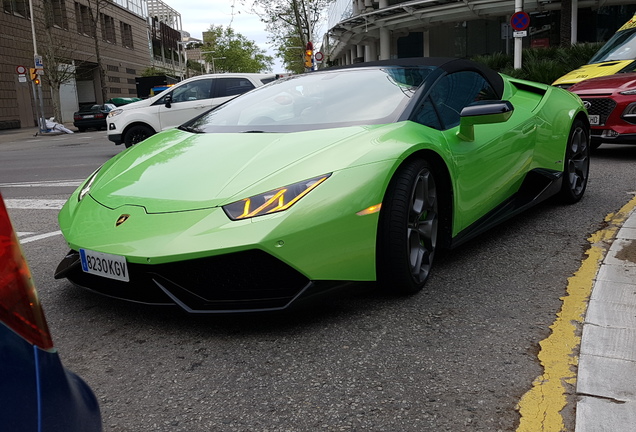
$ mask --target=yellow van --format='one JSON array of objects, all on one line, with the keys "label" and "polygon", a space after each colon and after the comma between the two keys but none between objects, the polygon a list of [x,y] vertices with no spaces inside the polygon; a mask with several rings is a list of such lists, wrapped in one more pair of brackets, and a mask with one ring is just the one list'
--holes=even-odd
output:
[{"label": "yellow van", "polygon": [[591,78],[610,75],[621,72],[632,72],[636,70],[636,13],[629,21],[622,26],[606,44],[604,44],[590,60],[588,64],[584,65],[577,69],[572,71],[556,80],[552,85],[564,88],[566,88],[580,81]]}]

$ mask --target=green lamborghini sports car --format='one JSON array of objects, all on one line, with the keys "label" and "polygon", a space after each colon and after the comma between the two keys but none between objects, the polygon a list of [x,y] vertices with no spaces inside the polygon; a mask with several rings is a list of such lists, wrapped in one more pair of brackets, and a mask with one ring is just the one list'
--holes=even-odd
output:
[{"label": "green lamborghini sports car", "polygon": [[372,62],[283,78],[238,97],[178,127],[153,136],[110,159],[73,193],[59,214],[61,230],[71,250],[58,267],[55,276],[106,295],[149,304],[175,304],[192,313],[279,310],[331,288],[354,281],[375,281],[394,293],[417,293],[427,281],[437,251],[454,247],[552,195],[565,204],[580,201],[587,185],[589,162],[589,121],[579,97],[562,89],[503,76],[465,59],[425,58]]}]

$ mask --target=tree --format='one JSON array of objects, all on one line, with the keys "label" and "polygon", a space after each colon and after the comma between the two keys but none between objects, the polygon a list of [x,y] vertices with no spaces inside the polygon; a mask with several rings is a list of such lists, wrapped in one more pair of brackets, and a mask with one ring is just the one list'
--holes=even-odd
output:
[{"label": "tree", "polygon": [[71,59],[75,58],[76,47],[63,29],[66,23],[55,23],[55,15],[52,9],[52,4],[50,0],[44,0],[34,11],[34,20],[39,30],[38,34],[41,39],[38,52],[42,57],[44,68],[44,73],[41,80],[50,87],[53,110],[53,116],[60,122],[64,121],[61,110],[60,89],[62,85],[72,81],[75,77],[76,63]]},{"label": "tree", "polygon": [[241,34],[234,31],[231,27],[227,27],[211,25],[206,33],[204,33],[204,44],[201,48],[203,55],[207,62],[213,65],[214,72],[256,73],[270,70],[273,64],[273,58],[265,53],[255,42],[248,39]]},{"label": "tree", "polygon": [[102,62],[100,45],[100,41],[97,33],[97,29],[100,24],[100,16],[103,12],[103,10],[112,4],[112,0],[87,0],[87,14],[84,18],[88,21],[87,27],[83,29],[84,33],[89,34],[94,40],[96,67],[98,72],[100,83],[102,102],[105,102],[108,98],[106,80],[106,74]]},{"label": "tree", "polygon": [[[252,12],[258,15],[265,24],[270,36],[270,40],[283,60],[287,69],[293,71],[304,70],[304,49],[309,41],[315,43],[318,35],[314,33],[318,23],[324,18],[323,14],[334,0],[250,0]],[[242,4],[246,5],[246,0],[242,0]]]}]

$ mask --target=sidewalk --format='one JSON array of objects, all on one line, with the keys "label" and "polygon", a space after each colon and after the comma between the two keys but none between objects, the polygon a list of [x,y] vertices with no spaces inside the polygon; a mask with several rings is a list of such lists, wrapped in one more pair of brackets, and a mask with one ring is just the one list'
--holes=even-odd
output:
[{"label": "sidewalk", "polygon": [[[43,133],[40,132],[38,127],[34,126],[34,127],[19,128],[13,129],[0,129],[0,143],[4,141],[4,139],[10,139],[14,140],[24,138],[35,137],[35,136],[39,137],[54,136],[64,134],[64,132],[58,131],[54,131]],[[73,125],[73,121],[62,124],[67,128],[77,133],[77,128]]]},{"label": "sidewalk", "polygon": [[577,381],[577,393],[579,397],[576,409],[576,432],[630,432],[636,430],[636,208],[629,215],[612,244],[596,276],[583,327]]}]

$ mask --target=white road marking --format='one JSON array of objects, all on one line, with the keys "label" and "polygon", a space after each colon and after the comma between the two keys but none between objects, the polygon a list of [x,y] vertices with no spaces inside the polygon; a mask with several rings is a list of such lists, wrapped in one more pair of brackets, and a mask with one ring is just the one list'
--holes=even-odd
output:
[{"label": "white road marking", "polygon": [[50,209],[57,210],[61,209],[66,200],[62,199],[5,199],[5,204],[8,209]]},{"label": "white road marking", "polygon": [[31,235],[36,233],[34,232],[18,232],[16,233],[18,237],[21,237]]},{"label": "white road marking", "polygon": [[0,188],[17,188],[24,187],[22,188],[39,187],[78,187],[85,180],[51,180],[53,181],[29,182],[5,183],[0,183]]},{"label": "white road marking", "polygon": [[58,231],[37,235],[23,239],[20,239],[20,243],[22,243],[22,244],[31,242],[59,235],[63,234],[62,233],[62,232],[58,230]]}]

